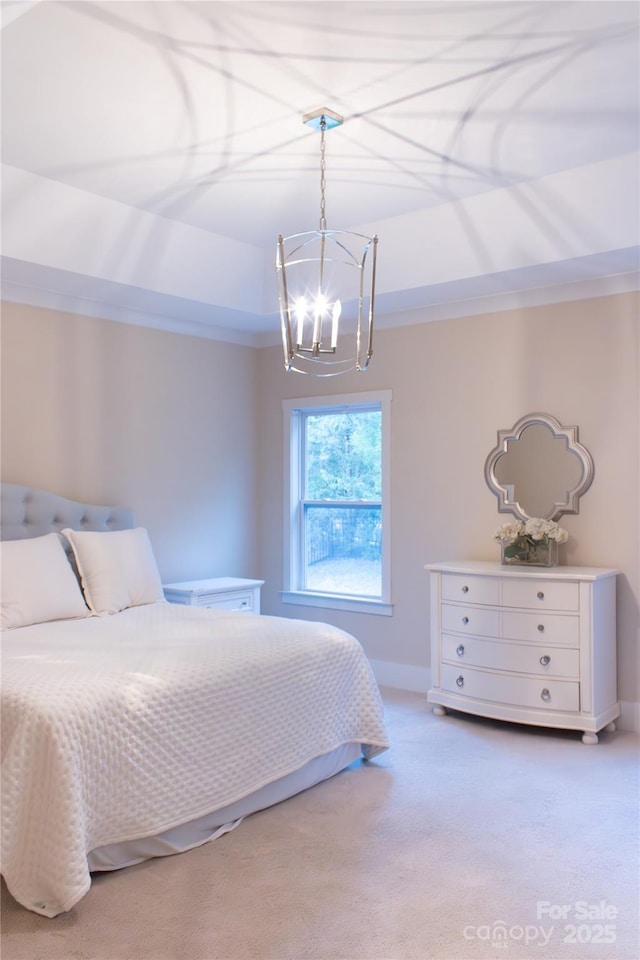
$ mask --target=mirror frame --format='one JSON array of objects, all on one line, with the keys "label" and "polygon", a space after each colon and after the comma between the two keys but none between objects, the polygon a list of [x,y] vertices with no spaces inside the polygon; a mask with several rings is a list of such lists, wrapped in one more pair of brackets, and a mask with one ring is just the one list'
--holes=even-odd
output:
[{"label": "mirror frame", "polygon": [[556,438],[565,438],[567,445],[567,451],[571,451],[578,459],[582,466],[582,478],[578,485],[567,492],[567,498],[564,502],[556,501],[551,511],[545,515],[544,519],[557,520],[564,514],[577,514],[579,510],[579,500],[592,484],[594,476],[594,464],[590,453],[578,440],[578,426],[562,426],[559,421],[550,415],[541,413],[533,413],[524,416],[518,420],[510,430],[499,430],[497,434],[498,442],[487,458],[484,469],[485,479],[489,488],[498,497],[498,513],[511,513],[524,522],[531,517],[525,512],[518,501],[508,499],[508,490],[498,482],[495,471],[498,462],[507,452],[509,443],[520,438],[523,432],[527,427],[538,424],[548,427]]}]

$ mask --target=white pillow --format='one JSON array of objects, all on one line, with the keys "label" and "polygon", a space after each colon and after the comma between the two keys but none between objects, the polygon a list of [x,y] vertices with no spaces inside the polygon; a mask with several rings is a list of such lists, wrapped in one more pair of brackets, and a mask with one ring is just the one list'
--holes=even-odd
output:
[{"label": "white pillow", "polygon": [[99,616],[114,614],[126,608],[165,600],[158,568],[147,532],[145,528],[107,532],[79,532],[67,528],[61,532],[70,542],[76,561],[86,601],[90,609]]},{"label": "white pillow", "polygon": [[53,620],[72,619],[90,616],[77,580],[58,534],[51,533],[46,535],[29,539],[3,541],[0,545],[1,572],[0,620],[2,628],[14,628]]}]

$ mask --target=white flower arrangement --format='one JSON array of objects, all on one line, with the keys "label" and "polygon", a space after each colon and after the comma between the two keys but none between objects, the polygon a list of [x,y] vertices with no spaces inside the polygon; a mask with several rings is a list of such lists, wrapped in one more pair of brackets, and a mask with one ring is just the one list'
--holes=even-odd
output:
[{"label": "white flower arrangement", "polygon": [[503,564],[528,564],[542,566],[555,565],[558,561],[557,545],[568,540],[568,532],[553,521],[541,518],[530,518],[526,521],[512,520],[502,525],[494,534],[494,539],[501,542],[501,555]]},{"label": "white flower arrangement", "polygon": [[540,541],[544,539],[555,540],[559,543],[566,543],[569,537],[568,532],[554,521],[541,518],[531,518],[526,521],[512,520],[502,525],[493,535],[493,539],[510,543],[522,537],[526,537],[533,541]]}]

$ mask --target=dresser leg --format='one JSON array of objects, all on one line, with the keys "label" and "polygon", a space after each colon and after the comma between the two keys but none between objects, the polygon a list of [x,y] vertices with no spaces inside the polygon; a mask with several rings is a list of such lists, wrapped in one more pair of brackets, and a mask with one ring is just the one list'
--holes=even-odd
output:
[{"label": "dresser leg", "polygon": [[446,708],[440,705],[435,705],[433,708],[432,712],[437,716],[445,716],[447,711],[446,712]]},{"label": "dresser leg", "polygon": [[584,732],[582,738],[582,743],[589,745],[593,745],[598,743],[598,736],[596,733],[588,732]]},{"label": "dresser leg", "polygon": [[616,725],[614,721],[612,721],[604,727],[604,732],[611,733],[615,732],[616,730]]}]

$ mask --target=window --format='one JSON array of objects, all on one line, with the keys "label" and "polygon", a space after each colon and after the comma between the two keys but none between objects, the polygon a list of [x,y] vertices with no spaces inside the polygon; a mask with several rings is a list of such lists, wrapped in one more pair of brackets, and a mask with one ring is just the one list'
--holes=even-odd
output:
[{"label": "window", "polygon": [[389,430],[391,391],[284,401],[286,488],[285,517],[285,602],[391,614],[389,556]]}]

